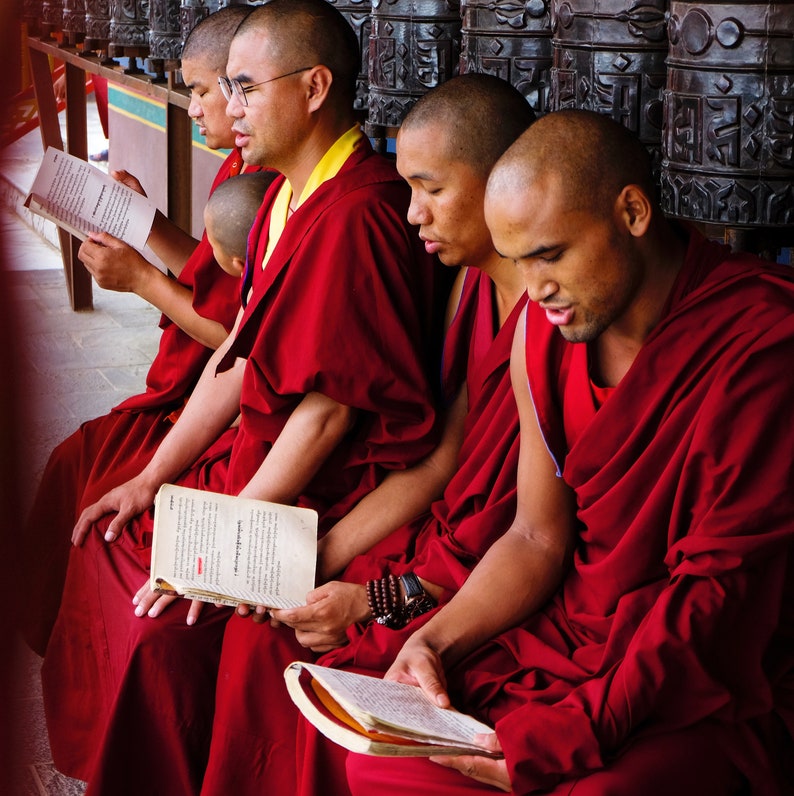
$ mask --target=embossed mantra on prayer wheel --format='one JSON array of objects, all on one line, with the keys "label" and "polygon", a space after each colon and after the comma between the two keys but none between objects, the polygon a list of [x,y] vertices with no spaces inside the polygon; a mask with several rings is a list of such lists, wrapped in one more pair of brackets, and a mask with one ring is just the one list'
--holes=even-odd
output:
[{"label": "embossed mantra on prayer wheel", "polygon": [[65,41],[72,45],[74,45],[82,42],[85,35],[86,15],[85,0],[63,0],[63,16],[62,27],[64,34]]},{"label": "embossed mantra on prayer wheel", "polygon": [[509,82],[521,91],[537,114],[541,114],[548,110],[548,92],[552,59],[550,0],[461,0],[462,27],[460,73],[477,72],[495,75]]},{"label": "embossed mantra on prayer wheel", "polygon": [[752,3],[671,2],[669,29],[670,44],[668,82],[665,94],[665,122],[662,179],[663,209],[680,217],[730,225],[794,225],[794,34],[794,6],[784,2]]},{"label": "embossed mantra on prayer wheel", "polygon": [[375,129],[399,126],[405,114],[419,97],[457,72],[459,61],[461,23],[458,3],[441,0],[373,0],[369,60],[368,126]]},{"label": "embossed mantra on prayer wheel", "polygon": [[149,0],[111,0],[111,16],[109,53],[112,57],[135,56],[144,56],[148,54],[149,29]]},{"label": "embossed mantra on prayer wheel", "polygon": [[359,111],[367,111],[369,44],[371,29],[371,16],[372,4],[371,0],[327,0],[330,4],[334,6],[350,24],[357,36],[361,52],[361,64],[357,80],[356,98],[354,108]]},{"label": "embossed mantra on prayer wheel", "polygon": [[41,28],[44,34],[46,35],[61,31],[63,20],[63,4],[62,0],[43,0],[41,7]]},{"label": "embossed mantra on prayer wheel", "polygon": [[178,60],[181,54],[182,44],[182,31],[180,19],[181,4],[179,0],[149,0],[149,31],[148,35],[149,53],[151,58],[174,62]]},{"label": "embossed mantra on prayer wheel", "polygon": [[84,46],[86,50],[107,50],[110,38],[110,25],[111,21],[110,0],[85,0],[86,10],[85,35]]},{"label": "embossed mantra on prayer wheel", "polygon": [[665,0],[649,0],[628,4],[623,0],[552,0],[553,66],[551,72],[551,109],[577,108],[595,111],[609,116],[635,133],[651,151],[656,161],[660,161],[662,116],[662,98],[666,75],[665,61],[667,50],[665,15]]}]

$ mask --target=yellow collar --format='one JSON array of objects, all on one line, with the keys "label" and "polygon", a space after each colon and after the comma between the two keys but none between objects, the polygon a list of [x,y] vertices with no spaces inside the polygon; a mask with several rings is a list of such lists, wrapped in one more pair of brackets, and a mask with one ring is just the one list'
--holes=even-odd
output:
[{"label": "yellow collar", "polygon": [[[337,139],[315,166],[296,204],[296,210],[325,182],[336,176],[350,156],[363,135],[359,126],[355,125]],[[273,203],[270,220],[267,249],[261,266],[265,267],[286,226],[290,213],[290,201],[292,197],[292,187],[286,179]]]}]

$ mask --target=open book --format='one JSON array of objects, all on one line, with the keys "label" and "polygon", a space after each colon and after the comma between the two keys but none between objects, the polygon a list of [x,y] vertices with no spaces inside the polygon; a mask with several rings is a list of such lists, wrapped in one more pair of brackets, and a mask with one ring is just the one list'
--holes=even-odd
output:
[{"label": "open book", "polygon": [[317,547],[317,513],[312,510],[166,484],[161,487],[155,499],[154,530],[150,579],[151,588],[157,592],[226,605],[246,604],[282,608],[304,605],[307,593],[314,588]]},{"label": "open book", "polygon": [[467,754],[495,756],[474,742],[474,735],[494,732],[491,728],[470,716],[451,709],[443,709],[431,703],[418,687],[302,662],[294,662],[286,668],[284,675],[289,694],[304,716],[326,737],[353,752],[381,756],[421,756]]},{"label": "open book", "polygon": [[86,161],[52,147],[48,147],[24,204],[33,212],[51,221],[79,239],[85,240],[89,232],[106,232],[124,241],[138,250],[143,250],[151,230],[157,208],[152,201],[109,176]]}]

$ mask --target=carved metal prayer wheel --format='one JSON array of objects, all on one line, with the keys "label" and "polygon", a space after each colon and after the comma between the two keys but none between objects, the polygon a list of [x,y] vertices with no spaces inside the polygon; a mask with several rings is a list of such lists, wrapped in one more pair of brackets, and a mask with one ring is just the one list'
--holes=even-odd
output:
[{"label": "carved metal prayer wheel", "polygon": [[50,34],[62,31],[63,17],[63,4],[62,0],[43,0],[41,7],[41,28],[44,34]]},{"label": "carved metal prayer wheel", "polygon": [[167,61],[177,61],[181,55],[182,43],[182,31],[180,19],[181,5],[179,0],[149,0],[149,29],[148,40],[150,57]]},{"label": "carved metal prayer wheel", "polygon": [[21,18],[21,22],[26,25],[28,35],[35,35],[39,33],[41,25],[43,0],[23,0]]},{"label": "carved metal prayer wheel", "polygon": [[369,61],[368,125],[379,127],[397,127],[416,100],[430,89],[450,78],[458,71],[461,23],[458,4],[452,0],[373,0]]},{"label": "carved metal prayer wheel", "polygon": [[110,0],[85,0],[86,13],[84,46],[86,50],[107,50],[110,37],[111,15]]},{"label": "carved metal prayer wheel", "polygon": [[665,119],[662,178],[663,209],[676,216],[729,225],[794,225],[794,35],[794,7],[789,3],[777,2],[757,3],[671,2],[669,29],[670,46],[668,84],[665,94]]},{"label": "carved metal prayer wheel", "polygon": [[477,72],[495,75],[509,82],[521,91],[537,114],[545,112],[547,108],[552,52],[550,12],[550,0],[461,0],[462,28],[460,73]]},{"label": "carved metal prayer wheel", "polygon": [[553,64],[551,72],[551,109],[580,108],[605,114],[634,132],[651,151],[657,162],[660,158],[662,118],[662,103],[666,74],[665,61],[667,50],[665,15],[665,0],[642,0],[629,4],[621,0],[552,0]]},{"label": "carved metal prayer wheel", "polygon": [[82,42],[85,34],[86,13],[85,4],[85,0],[63,0],[63,19],[62,26],[65,40],[72,45]]},{"label": "carved metal prayer wheel", "polygon": [[180,29],[180,53],[187,37],[194,26],[215,10],[217,10],[217,1],[212,8],[208,0],[181,0],[179,13]]},{"label": "carved metal prayer wheel", "polygon": [[111,16],[109,52],[112,57],[133,55],[142,56],[148,54],[149,28],[149,0],[111,0]]},{"label": "carved metal prayer wheel", "polygon": [[371,29],[371,16],[372,4],[371,0],[327,0],[330,4],[334,6],[349,23],[356,34],[361,52],[361,63],[357,83],[356,99],[354,106],[356,110],[367,111],[369,44]]}]

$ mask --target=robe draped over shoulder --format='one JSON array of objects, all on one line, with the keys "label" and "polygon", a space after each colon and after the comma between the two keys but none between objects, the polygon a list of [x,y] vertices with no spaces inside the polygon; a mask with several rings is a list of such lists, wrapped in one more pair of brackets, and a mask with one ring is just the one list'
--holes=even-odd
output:
[{"label": "robe draped over shoulder", "polygon": [[466,660],[452,677],[468,703],[464,707],[495,723],[517,793],[528,793],[599,771],[645,737],[681,733],[682,742],[690,728],[706,727],[758,794],[782,794],[780,762],[792,759],[794,664],[791,542],[794,531],[794,425],[789,421],[794,384],[794,289],[790,270],[743,255],[733,255],[692,231],[686,259],[663,316],[620,383],[598,410],[589,385],[586,345],[568,343],[551,328],[536,305],[528,308],[526,353],[529,383],[541,429],[566,482],[576,493],[581,533],[570,574],[545,610]]}]

